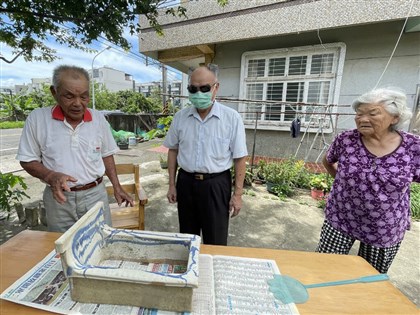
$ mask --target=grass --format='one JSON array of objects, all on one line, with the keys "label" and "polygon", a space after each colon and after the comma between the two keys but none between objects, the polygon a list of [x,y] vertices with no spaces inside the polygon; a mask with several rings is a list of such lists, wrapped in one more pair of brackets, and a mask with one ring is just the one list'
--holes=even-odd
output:
[{"label": "grass", "polygon": [[0,129],[10,129],[19,128],[23,128],[25,122],[23,121],[2,121],[4,122],[0,122]]},{"label": "grass", "polygon": [[410,194],[411,200],[411,212],[413,220],[415,220],[419,221],[420,219],[420,183],[412,183],[411,186],[411,196]]}]

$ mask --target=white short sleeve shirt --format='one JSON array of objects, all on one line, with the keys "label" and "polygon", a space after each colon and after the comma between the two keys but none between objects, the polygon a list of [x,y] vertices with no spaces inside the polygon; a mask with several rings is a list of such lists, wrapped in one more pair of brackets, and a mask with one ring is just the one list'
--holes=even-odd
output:
[{"label": "white short sleeve shirt", "polygon": [[101,113],[95,110],[87,109],[84,116],[84,120],[74,129],[71,126],[65,119],[62,110],[58,106],[35,109],[28,117],[23,130],[16,159],[23,162],[40,161],[49,169],[72,176],[78,180],[75,184],[69,182],[69,186],[82,185],[89,183],[104,175],[105,171],[105,167],[102,158],[112,155],[119,150],[113,138],[109,124]]},{"label": "white short sleeve shirt", "polygon": [[238,112],[215,101],[209,114],[202,120],[194,107],[188,107],[176,113],[170,128],[164,142],[164,146],[170,149],[178,149],[177,163],[183,169],[188,172],[213,173],[223,172],[231,167],[234,159],[247,156],[247,152],[245,131],[242,119]]}]

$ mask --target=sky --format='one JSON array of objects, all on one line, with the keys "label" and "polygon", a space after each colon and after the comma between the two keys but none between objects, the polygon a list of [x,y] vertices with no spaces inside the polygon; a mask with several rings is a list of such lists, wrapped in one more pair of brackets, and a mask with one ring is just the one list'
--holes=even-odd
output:
[{"label": "sky", "polygon": [[[124,36],[132,44],[131,53],[125,53],[123,49],[114,45],[108,43],[105,39],[100,39],[89,47],[96,50],[96,53],[86,53],[80,50],[75,49],[71,49],[66,46],[55,43],[53,39],[47,42],[47,45],[58,51],[56,55],[61,58],[51,63],[34,61],[32,62],[26,62],[21,56],[10,64],[0,60],[0,87],[13,87],[18,84],[30,84],[32,78],[48,78],[52,76],[52,72],[55,67],[62,64],[75,65],[80,66],[89,71],[92,67],[92,61],[95,55],[103,49],[110,45],[112,48],[103,52],[95,58],[94,64],[94,68],[106,66],[122,71],[131,75],[136,82],[148,82],[161,80],[162,76],[160,66],[156,65],[157,61],[151,60],[150,65],[146,66],[145,56],[139,53],[138,40],[136,35],[131,36],[127,31]],[[12,59],[12,49],[3,43],[0,43],[0,53],[8,59]],[[168,80],[170,81],[181,78],[173,71],[168,71]]]}]

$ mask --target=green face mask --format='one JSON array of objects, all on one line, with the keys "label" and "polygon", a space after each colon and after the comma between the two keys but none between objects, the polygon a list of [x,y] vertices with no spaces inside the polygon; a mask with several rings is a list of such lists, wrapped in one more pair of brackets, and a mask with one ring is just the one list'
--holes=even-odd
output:
[{"label": "green face mask", "polygon": [[212,93],[211,91],[204,93],[199,91],[195,93],[189,93],[189,99],[192,104],[198,109],[205,109],[209,108],[212,104]]}]

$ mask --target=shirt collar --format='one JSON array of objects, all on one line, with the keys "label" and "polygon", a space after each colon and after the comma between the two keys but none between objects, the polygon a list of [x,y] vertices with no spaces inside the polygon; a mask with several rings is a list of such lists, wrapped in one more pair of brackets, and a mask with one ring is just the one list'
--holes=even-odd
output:
[{"label": "shirt collar", "polygon": [[[65,116],[60,106],[59,105],[55,105],[52,110],[52,118],[57,120],[64,121]],[[89,109],[87,108],[85,111],[83,119],[84,122],[88,122],[92,121],[92,115]]]},{"label": "shirt collar", "polygon": [[[206,118],[207,119],[213,116],[215,116],[218,118],[220,118],[221,113],[220,108],[220,104],[215,100],[209,113]],[[198,112],[194,106],[190,106],[188,116],[192,116],[197,117],[199,116]]]}]

